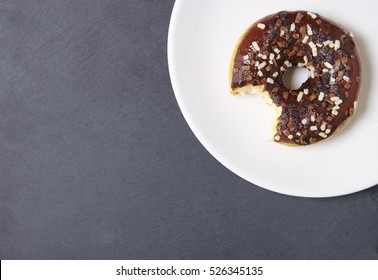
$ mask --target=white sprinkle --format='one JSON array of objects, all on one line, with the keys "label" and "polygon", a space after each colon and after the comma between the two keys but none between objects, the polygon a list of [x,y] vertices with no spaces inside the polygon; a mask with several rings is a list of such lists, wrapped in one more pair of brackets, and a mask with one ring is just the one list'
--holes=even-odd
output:
[{"label": "white sprinkle", "polygon": [[300,102],[303,97],[303,93],[304,92],[300,91],[297,97],[297,102]]},{"label": "white sprinkle", "polygon": [[275,56],[272,52],[269,56],[269,59],[272,60],[276,57]]},{"label": "white sprinkle", "polygon": [[330,100],[334,102],[340,99],[339,97],[335,96],[331,97]]},{"label": "white sprinkle", "polygon": [[259,70],[265,67],[266,66],[266,62],[265,61],[263,62],[260,64],[259,64],[258,68]]},{"label": "white sprinkle", "polygon": [[326,124],[324,123],[322,124],[320,129],[323,131],[327,130],[326,129]]},{"label": "white sprinkle", "polygon": [[320,92],[318,98],[319,101],[323,101],[324,97],[324,93],[322,92]]},{"label": "white sprinkle", "polygon": [[318,44],[316,44],[318,48],[319,46],[319,48],[323,46],[321,43],[317,43]]},{"label": "white sprinkle", "polygon": [[266,55],[262,55],[262,57],[261,58],[265,60],[267,59],[267,56]]},{"label": "white sprinkle", "polygon": [[341,41],[337,40],[335,42],[335,51],[337,51],[340,47],[340,42]]},{"label": "white sprinkle", "polygon": [[306,35],[303,39],[302,42],[303,44],[307,43],[307,42],[309,38],[310,37]]},{"label": "white sprinkle", "polygon": [[303,63],[298,63],[297,67],[304,67],[306,65]]},{"label": "white sprinkle", "polygon": [[312,122],[315,122],[316,118],[315,120],[315,115],[311,115],[310,119],[311,119]]},{"label": "white sprinkle", "polygon": [[335,78],[331,77],[330,81],[332,82],[330,83],[335,83],[336,79],[335,81]]},{"label": "white sprinkle", "polygon": [[265,29],[265,24],[261,23],[259,23],[258,22],[257,27],[263,30]]},{"label": "white sprinkle", "polygon": [[327,138],[329,136],[323,132],[320,132],[319,135],[320,136],[324,138]]},{"label": "white sprinkle", "polygon": [[272,64],[273,66],[273,61],[271,60],[270,59],[269,64]]},{"label": "white sprinkle", "polygon": [[350,79],[348,76],[344,75],[343,78],[347,83],[348,81],[349,83]]},{"label": "white sprinkle", "polygon": [[307,95],[308,95],[309,91],[309,89],[304,89],[304,94]]},{"label": "white sprinkle", "polygon": [[279,53],[276,58],[276,59],[280,59],[281,57],[281,55]]},{"label": "white sprinkle", "polygon": [[329,44],[330,48],[334,48],[335,46],[336,45],[332,42]]},{"label": "white sprinkle", "polygon": [[290,63],[290,62],[286,60],[284,63],[288,68],[291,67],[292,67],[292,63]]},{"label": "white sprinkle", "polygon": [[271,84],[274,84],[274,80],[271,78],[267,78],[267,82]]},{"label": "white sprinkle", "polygon": [[312,64],[310,67],[310,77],[313,78],[315,77],[315,68]]},{"label": "white sprinkle", "polygon": [[338,115],[338,111],[334,110],[333,112],[332,110],[332,115],[337,116]]},{"label": "white sprinkle", "polygon": [[340,99],[336,101],[335,104],[335,105],[339,105],[344,102]]},{"label": "white sprinkle", "polygon": [[262,77],[263,75],[263,73],[260,69],[258,72],[258,76]]},{"label": "white sprinkle", "polygon": [[272,76],[275,78],[279,75],[278,71],[277,73],[276,71]]},{"label": "white sprinkle", "polygon": [[349,34],[353,39],[354,35],[350,30]]},{"label": "white sprinkle", "polygon": [[303,57],[305,65],[307,65],[308,61],[308,60],[307,56],[304,56],[304,59]]},{"label": "white sprinkle", "polygon": [[324,73],[326,73],[330,71],[326,68],[325,68],[321,71]]},{"label": "white sprinkle", "polygon": [[324,46],[328,46],[331,42],[332,41],[328,40],[324,42],[323,43]]},{"label": "white sprinkle", "polygon": [[277,141],[280,141],[281,137],[278,135],[277,135],[273,138]]},{"label": "white sprinkle", "polygon": [[337,111],[341,108],[337,105],[333,107],[332,110],[333,111]]},{"label": "white sprinkle", "polygon": [[294,136],[290,134],[288,137],[289,140],[290,138],[290,140],[294,138]]},{"label": "white sprinkle", "polygon": [[306,13],[311,16],[313,20],[314,19],[317,18],[317,15],[309,11],[309,12]]},{"label": "white sprinkle", "polygon": [[275,52],[278,54],[280,53],[280,50],[277,48],[275,48],[274,51]]},{"label": "white sprinkle", "polygon": [[317,130],[317,126],[311,126],[310,129],[312,131],[316,131]]},{"label": "white sprinkle", "polygon": [[313,56],[316,57],[318,55],[317,50],[316,48],[313,48],[312,51]]},{"label": "white sprinkle", "polygon": [[290,27],[290,31],[293,32],[295,29],[295,23],[292,23]]},{"label": "white sprinkle", "polygon": [[283,29],[282,29],[280,33],[281,38],[283,36],[284,36],[285,33]]},{"label": "white sprinkle", "polygon": [[298,132],[295,134],[299,137],[302,135],[300,134],[302,133]]},{"label": "white sprinkle", "polygon": [[259,61],[256,61],[255,64],[256,67],[258,67],[260,63]]},{"label": "white sprinkle", "polygon": [[286,71],[286,68],[282,66],[280,68],[281,71]]},{"label": "white sprinkle", "polygon": [[331,129],[326,129],[325,133],[328,134],[331,132]]},{"label": "white sprinkle", "polygon": [[323,64],[327,67],[327,68],[332,69],[333,67],[332,63],[331,65],[328,61]]},{"label": "white sprinkle", "polygon": [[258,53],[257,56],[258,57],[260,58],[264,55],[262,53]]},{"label": "white sprinkle", "polygon": [[307,24],[307,34],[310,36],[314,35],[313,34],[311,26]]},{"label": "white sprinkle", "polygon": [[245,60],[249,60],[249,55],[244,55],[243,58]]},{"label": "white sprinkle", "polygon": [[311,41],[310,43],[309,41],[309,45],[312,50],[312,53],[315,58],[317,55],[317,49],[315,44]]},{"label": "white sprinkle", "polygon": [[302,119],[301,123],[304,125],[306,125],[308,122],[308,120],[306,119]]},{"label": "white sprinkle", "polygon": [[258,45],[256,41],[254,41],[253,43],[252,41],[252,45],[253,47],[256,51],[260,51],[260,47]]}]

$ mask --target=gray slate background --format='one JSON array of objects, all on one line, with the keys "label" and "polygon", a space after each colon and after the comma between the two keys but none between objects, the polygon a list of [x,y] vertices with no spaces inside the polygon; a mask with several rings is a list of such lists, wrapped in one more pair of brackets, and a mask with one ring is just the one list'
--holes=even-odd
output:
[{"label": "gray slate background", "polygon": [[166,37],[174,0],[0,0],[0,239],[0,259],[264,259],[378,259],[378,187],[343,197],[324,199],[310,199],[290,197],[264,190],[241,179],[222,166],[202,147],[188,127],[180,112],[170,85],[166,54]]}]

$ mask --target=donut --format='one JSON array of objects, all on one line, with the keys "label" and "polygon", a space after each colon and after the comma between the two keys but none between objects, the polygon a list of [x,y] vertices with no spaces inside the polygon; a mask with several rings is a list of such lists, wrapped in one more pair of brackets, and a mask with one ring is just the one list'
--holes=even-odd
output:
[{"label": "donut", "polygon": [[[282,11],[275,14],[269,15],[255,22],[242,36],[235,49],[231,64],[231,93],[235,95],[247,93],[256,93],[268,96],[270,100],[277,108],[278,113],[273,140],[281,144],[308,145],[327,139],[343,128],[354,114],[356,107],[361,81],[361,70],[360,61],[353,34],[345,31],[338,25],[315,13],[306,11]],[[298,89],[288,89],[283,82],[284,73],[291,67],[304,67],[308,69],[309,77]]]}]

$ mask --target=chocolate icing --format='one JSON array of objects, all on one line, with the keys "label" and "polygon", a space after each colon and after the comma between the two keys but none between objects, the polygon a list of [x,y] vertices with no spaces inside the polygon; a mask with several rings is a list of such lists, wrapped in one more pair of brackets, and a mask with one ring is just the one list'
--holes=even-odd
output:
[{"label": "chocolate icing", "polygon": [[[246,32],[237,47],[232,67],[232,79],[231,84],[232,92],[236,95],[237,89],[249,84],[256,86],[263,85],[275,105],[282,107],[282,112],[278,119],[274,141],[302,145],[306,145],[314,143],[329,137],[349,119],[354,113],[360,85],[360,62],[353,36],[334,23],[316,14],[306,11],[282,12],[267,16],[254,23]],[[309,79],[297,90],[287,89],[284,85],[282,79],[284,72],[290,67],[308,67],[310,74]]]}]

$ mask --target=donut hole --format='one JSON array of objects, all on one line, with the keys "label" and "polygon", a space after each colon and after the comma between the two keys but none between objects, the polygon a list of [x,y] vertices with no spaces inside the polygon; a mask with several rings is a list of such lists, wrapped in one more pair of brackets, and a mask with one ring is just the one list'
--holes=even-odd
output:
[{"label": "donut hole", "polygon": [[292,90],[298,90],[302,85],[304,83],[308,80],[309,74],[309,70],[306,68],[302,67],[298,67],[292,66],[294,67],[289,67],[285,72],[282,79],[284,85],[287,89]]}]

